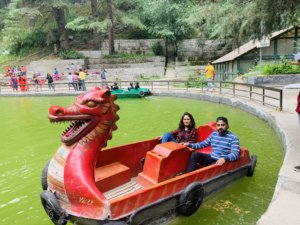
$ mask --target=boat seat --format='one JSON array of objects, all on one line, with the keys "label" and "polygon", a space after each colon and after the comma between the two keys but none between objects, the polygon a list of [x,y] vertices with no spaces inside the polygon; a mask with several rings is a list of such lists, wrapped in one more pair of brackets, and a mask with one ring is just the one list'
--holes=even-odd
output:
[{"label": "boat seat", "polygon": [[144,165],[143,170],[137,177],[137,183],[144,187],[147,187],[156,184],[174,177],[177,175],[185,172],[187,167],[188,160],[190,156],[191,152],[188,148],[184,146],[174,142],[168,142],[166,143],[159,144],[151,151],[147,152]]},{"label": "boat seat", "polygon": [[95,168],[95,181],[96,185],[101,192],[105,192],[121,185],[125,183],[130,181],[131,177],[130,173],[130,169],[126,166],[118,162],[115,162],[101,167]]}]

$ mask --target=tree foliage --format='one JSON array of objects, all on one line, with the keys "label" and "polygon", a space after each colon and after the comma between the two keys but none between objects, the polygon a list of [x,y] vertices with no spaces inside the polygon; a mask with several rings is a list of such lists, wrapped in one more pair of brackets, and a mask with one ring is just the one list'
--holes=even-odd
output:
[{"label": "tree foliage", "polygon": [[[62,41],[60,37],[61,35],[59,31],[58,26],[55,20],[55,16],[57,16],[57,12],[52,9],[63,9],[67,6],[67,2],[59,1],[61,0],[47,1],[25,0],[11,0],[4,10],[5,13],[3,23],[3,27],[1,31],[1,35],[3,43],[5,43],[5,48],[9,48],[17,53],[19,53],[27,49],[39,47],[44,47],[52,44],[57,41]],[[63,24],[61,28],[65,29]],[[36,40],[40,40],[37,43]]]},{"label": "tree foliage", "polygon": [[141,0],[142,10],[142,16],[146,25],[147,25],[149,31],[156,36],[162,38],[166,38],[172,41],[176,41],[181,39],[185,37],[190,37],[194,34],[195,30],[191,24],[189,23],[187,19],[191,10],[193,6],[190,1],[180,1],[172,0],[168,1],[162,0]]},{"label": "tree foliage", "polygon": [[252,1],[246,0],[221,0],[217,1],[204,1],[202,5],[199,5],[193,9],[189,18],[189,22],[194,25],[197,26],[202,36],[215,39],[218,38],[231,39],[236,43],[244,42],[251,39],[260,38],[269,34],[275,31],[299,24],[300,12],[300,0],[288,0],[284,1],[280,0],[256,0]]},{"label": "tree foliage", "polygon": [[[115,33],[120,33],[129,28],[142,28],[145,26],[141,22],[138,15],[137,10],[137,5],[135,0],[131,1],[127,0],[116,0],[112,1],[108,0],[100,0],[96,3],[95,1],[91,1],[91,6],[89,10],[80,11],[80,16],[74,18],[73,20],[69,21],[66,27],[69,29],[76,31],[85,31],[97,33],[99,35],[103,38],[108,38],[110,41],[110,53],[113,54],[113,38]],[[83,6],[81,4],[80,8],[84,7],[86,10],[87,4]]]},{"label": "tree foliage", "polygon": [[[2,0],[0,4],[0,35],[2,48],[14,48],[18,50],[38,46],[42,47],[56,43],[60,43],[64,48],[68,48],[68,33],[77,34],[87,33],[87,37],[91,36],[101,41],[116,34],[132,32],[129,36],[134,37],[134,33],[145,35],[149,34],[153,37],[163,38],[169,43],[176,45],[178,40],[192,37],[233,40],[237,45],[250,39],[259,38],[278,30],[299,24],[300,12],[300,0],[216,0],[98,0]],[[111,14],[108,12],[111,7]],[[111,25],[112,29],[108,29]]]},{"label": "tree foliage", "polygon": [[192,1],[163,0],[141,0],[140,2],[142,9],[142,16],[149,32],[153,35],[159,38],[164,38],[165,42],[166,53],[168,53],[168,49],[170,42],[174,47],[174,54],[176,57],[178,51],[177,44],[178,40],[185,38],[191,37],[195,34],[195,30],[191,23],[187,19],[191,10],[192,10],[193,6]]}]

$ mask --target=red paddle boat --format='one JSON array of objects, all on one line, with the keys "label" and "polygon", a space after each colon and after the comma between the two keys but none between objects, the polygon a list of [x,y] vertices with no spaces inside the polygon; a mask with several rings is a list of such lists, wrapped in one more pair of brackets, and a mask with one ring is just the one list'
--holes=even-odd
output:
[{"label": "red paddle boat", "polygon": [[[223,166],[213,165],[201,168],[186,174],[187,163],[191,153],[191,149],[179,144],[171,142],[161,144],[159,137],[125,145],[104,149],[108,140],[112,138],[112,132],[117,129],[116,122],[118,118],[116,113],[119,108],[114,102],[117,96],[111,94],[109,89],[101,90],[97,88],[77,97],[76,102],[70,107],[52,106],[49,110],[49,122],[63,122],[68,121],[72,124],[62,133],[61,138],[62,143],[51,160],[47,163],[42,173],[42,186],[44,191],[40,195],[42,204],[51,221],[57,225],[63,225],[70,221],[77,225],[114,225],[137,224],[160,224],[159,220],[170,215],[177,215],[190,216],[198,209],[204,199],[212,193],[232,181],[245,175],[252,176],[256,165],[256,156],[250,157],[247,149],[241,147],[239,160],[232,162],[226,162]],[[210,133],[215,130],[215,123],[208,123],[198,128],[199,141],[206,139]],[[199,151],[210,153],[210,147]]]}]

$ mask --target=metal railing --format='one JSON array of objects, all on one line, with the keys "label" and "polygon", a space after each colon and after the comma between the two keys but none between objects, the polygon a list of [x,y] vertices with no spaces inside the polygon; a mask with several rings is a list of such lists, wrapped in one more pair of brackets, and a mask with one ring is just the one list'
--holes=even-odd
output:
[{"label": "metal railing", "polygon": [[[282,90],[275,88],[256,85],[242,83],[221,81],[212,81],[215,87],[213,93],[217,93],[221,95],[229,95],[247,99],[254,101],[259,102],[263,105],[274,107],[280,111],[282,110],[283,102]],[[207,93],[212,93],[206,90],[207,88],[207,83],[206,81],[172,80],[147,80],[131,81],[127,81],[112,81],[106,82],[106,85],[111,86],[115,82],[117,82],[120,88],[125,88],[129,87],[129,82],[139,82],[140,86],[143,87],[148,88],[153,91],[181,91]],[[44,92],[48,93],[53,92],[72,92],[75,94],[79,91],[75,91],[72,85],[67,82],[62,82],[60,81],[55,83],[55,90],[49,90],[47,83],[41,84],[36,85],[31,83],[27,85],[28,89],[26,92],[35,93]],[[14,93],[10,85],[4,83],[0,83],[0,94],[9,94]],[[101,86],[101,81],[86,81],[85,83],[88,91],[89,90],[96,86]],[[19,92],[21,92],[19,87]]]}]

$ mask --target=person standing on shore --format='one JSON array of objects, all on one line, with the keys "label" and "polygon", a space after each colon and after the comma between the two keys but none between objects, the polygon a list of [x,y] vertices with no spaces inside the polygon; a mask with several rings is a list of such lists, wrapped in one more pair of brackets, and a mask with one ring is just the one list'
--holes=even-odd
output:
[{"label": "person standing on shore", "polygon": [[85,78],[86,80],[86,73],[81,69],[79,69],[79,89],[83,91],[86,91]]},{"label": "person standing on shore", "polygon": [[207,90],[206,88],[207,92],[211,87],[213,92],[214,90],[214,86],[212,82],[214,79],[215,74],[215,70],[212,64],[212,62],[208,62],[207,66],[206,66],[205,70],[207,85]]},{"label": "person standing on shore", "polygon": [[72,72],[69,72],[67,78],[68,76],[68,83],[69,89],[72,85],[75,91],[76,90],[73,79],[73,76]]},{"label": "person standing on shore", "polygon": [[40,78],[39,80],[40,72],[35,73],[33,74],[33,78],[35,85],[35,90],[37,93],[40,83]]},{"label": "person standing on shore", "polygon": [[27,79],[25,75],[20,75],[18,80],[20,88],[22,92],[28,91]]},{"label": "person standing on shore", "polygon": [[298,115],[298,121],[300,126],[300,90],[297,98],[297,105],[295,111],[296,111]]},{"label": "person standing on shore", "polygon": [[94,74],[99,74],[100,84],[101,89],[102,89],[103,91],[106,86],[106,75],[107,71],[105,69],[104,64],[100,69],[99,71],[91,73]]},{"label": "person standing on shore", "polygon": [[[300,126],[300,91],[299,91],[297,99],[297,105],[295,110],[298,115],[298,121]],[[294,167],[295,171],[300,172],[300,166],[296,166]]]},{"label": "person standing on shore", "polygon": [[101,89],[103,90],[105,88],[106,84],[106,72],[107,72],[104,67],[103,65],[99,72],[101,85]]},{"label": "person standing on shore", "polygon": [[57,68],[54,68],[54,76],[56,81],[60,80],[59,79],[59,72]]},{"label": "person standing on shore", "polygon": [[75,72],[72,76],[73,83],[75,91],[79,91],[79,76],[77,72]]},{"label": "person standing on shore", "polygon": [[10,86],[12,87],[13,91],[18,91],[18,80],[13,74],[10,79]]},{"label": "person standing on shore", "polygon": [[77,68],[75,64],[74,66],[74,63],[71,63],[70,70],[72,74],[76,73],[77,72]]},{"label": "person standing on shore", "polygon": [[49,90],[53,89],[54,92],[55,90],[53,78],[50,74],[51,73],[47,73],[46,80],[47,78]]}]

